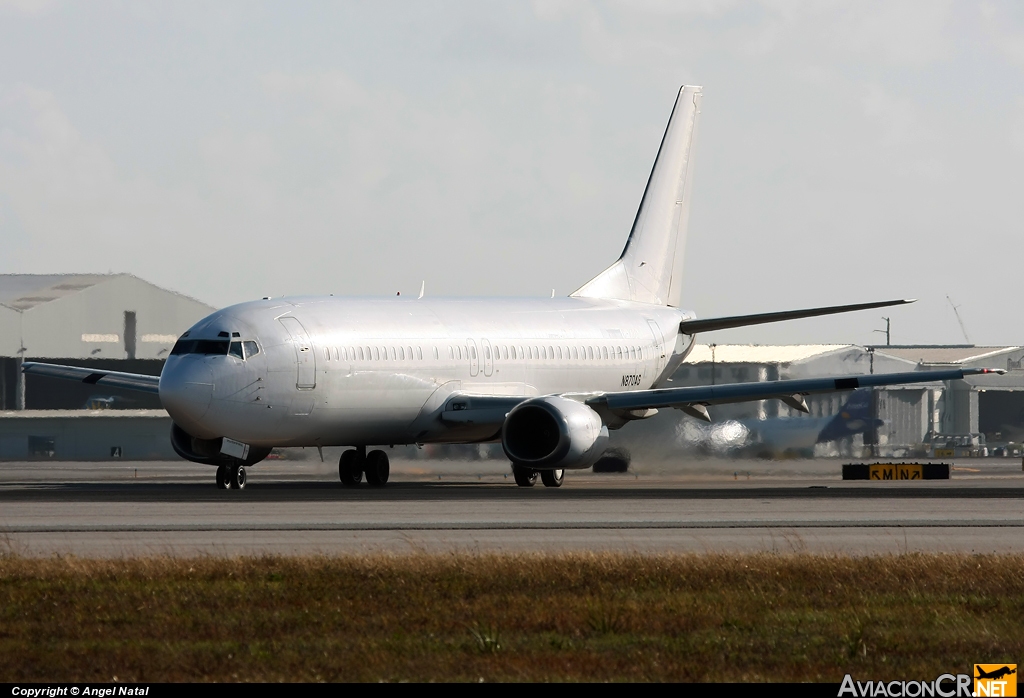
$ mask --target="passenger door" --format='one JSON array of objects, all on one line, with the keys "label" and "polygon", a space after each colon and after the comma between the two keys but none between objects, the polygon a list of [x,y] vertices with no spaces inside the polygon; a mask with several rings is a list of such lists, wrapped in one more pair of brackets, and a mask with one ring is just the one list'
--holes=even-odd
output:
[{"label": "passenger door", "polygon": [[305,390],[316,388],[316,357],[308,334],[297,318],[288,316],[279,319],[288,332],[295,350],[297,363],[297,375],[296,388]]},{"label": "passenger door", "polygon": [[479,359],[477,345],[473,339],[467,339],[467,346],[469,354],[470,364],[470,376],[475,377],[479,374]]},{"label": "passenger door", "polygon": [[493,361],[492,352],[493,350],[488,339],[481,339],[481,347],[483,355],[484,367],[483,371],[485,376],[490,377],[493,372]]}]

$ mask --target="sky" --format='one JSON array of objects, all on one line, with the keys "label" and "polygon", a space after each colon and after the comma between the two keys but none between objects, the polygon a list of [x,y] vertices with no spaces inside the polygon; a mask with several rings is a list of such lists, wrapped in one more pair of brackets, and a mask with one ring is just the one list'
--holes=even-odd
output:
[{"label": "sky", "polygon": [[885,343],[883,315],[891,319],[892,343],[965,343],[955,304],[971,344],[1024,344],[1021,322],[1024,191],[1024,4],[1012,2],[788,1],[471,2],[61,2],[57,0],[0,0],[0,273],[127,272],[219,307],[268,295],[416,295],[422,281],[431,296],[545,296],[570,293],[619,257],[680,84],[704,85],[683,304],[705,317],[897,298],[920,299],[905,307],[719,332],[700,339],[722,343]]}]

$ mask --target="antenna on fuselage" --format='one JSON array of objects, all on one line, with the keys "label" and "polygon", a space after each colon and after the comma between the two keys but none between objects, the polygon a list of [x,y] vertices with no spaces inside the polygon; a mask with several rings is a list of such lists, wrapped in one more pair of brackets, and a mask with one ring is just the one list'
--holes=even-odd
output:
[{"label": "antenna on fuselage", "polygon": [[421,288],[419,292],[418,299],[422,299],[424,297],[425,289],[425,280],[424,280],[422,281],[421,282]]},{"label": "antenna on fuselage", "polygon": [[551,298],[553,299],[555,296],[555,289],[553,288],[551,292]]}]

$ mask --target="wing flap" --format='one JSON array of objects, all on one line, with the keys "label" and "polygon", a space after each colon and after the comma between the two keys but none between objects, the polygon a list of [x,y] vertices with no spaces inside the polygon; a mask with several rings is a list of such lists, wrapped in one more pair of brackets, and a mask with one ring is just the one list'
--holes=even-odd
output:
[{"label": "wing flap", "polygon": [[33,362],[24,362],[23,367],[23,373],[30,375],[36,375],[80,382],[85,384],[98,385],[154,394],[159,394],[159,377],[142,374],[138,374]]},{"label": "wing flap", "polygon": [[1001,369],[978,369],[964,368],[947,370],[816,378],[660,389],[604,394],[587,399],[587,404],[606,408],[614,411],[702,406],[752,401],[767,399],[794,400],[797,396],[851,390],[863,387],[935,382],[961,379],[969,375],[1006,373]]}]

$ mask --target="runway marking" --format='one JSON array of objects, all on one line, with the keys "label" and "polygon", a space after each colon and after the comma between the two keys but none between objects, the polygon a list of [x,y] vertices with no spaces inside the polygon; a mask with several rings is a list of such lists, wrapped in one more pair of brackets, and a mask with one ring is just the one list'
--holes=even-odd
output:
[{"label": "runway marking", "polygon": [[705,521],[683,522],[650,521],[622,522],[491,522],[413,523],[366,524],[360,523],[230,524],[195,524],[83,525],[47,526],[25,525],[0,526],[0,534],[41,533],[108,533],[187,532],[350,531],[423,531],[550,530],[619,530],[756,529],[829,529],[858,528],[867,529],[890,528],[926,529],[931,528],[1024,528],[1024,520],[984,520],[976,521],[950,520],[903,521],[889,520],[866,521],[860,520],[773,520],[769,521]]}]

